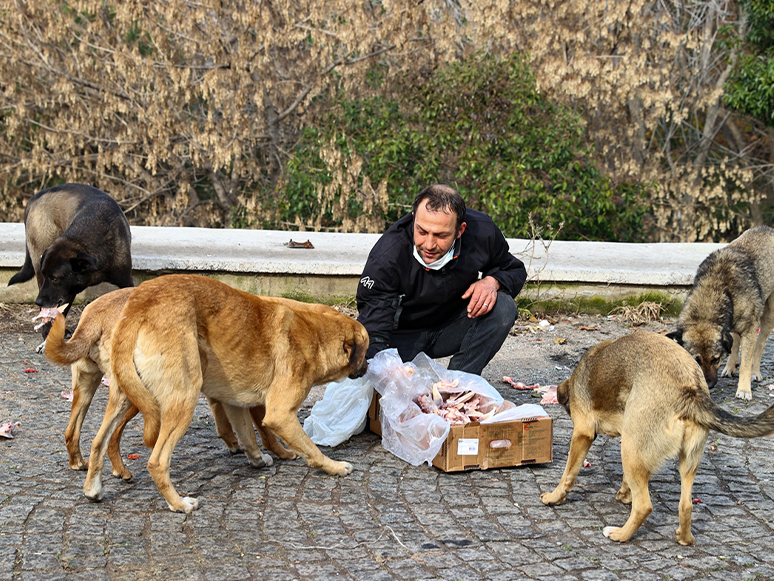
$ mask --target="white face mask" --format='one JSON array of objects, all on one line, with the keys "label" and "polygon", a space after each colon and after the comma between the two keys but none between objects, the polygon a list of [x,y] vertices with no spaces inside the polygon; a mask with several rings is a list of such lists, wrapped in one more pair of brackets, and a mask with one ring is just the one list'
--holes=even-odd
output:
[{"label": "white face mask", "polygon": [[452,245],[448,252],[442,257],[436,261],[427,265],[418,252],[415,244],[414,246],[413,255],[418,262],[425,268],[433,270],[439,270],[442,268],[452,260],[454,256],[455,244]]}]

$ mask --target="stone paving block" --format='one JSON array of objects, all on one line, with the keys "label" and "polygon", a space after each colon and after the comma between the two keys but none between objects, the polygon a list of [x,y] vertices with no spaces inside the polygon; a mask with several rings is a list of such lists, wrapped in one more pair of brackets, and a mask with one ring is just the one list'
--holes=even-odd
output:
[{"label": "stone paving block", "polygon": [[[172,479],[182,490],[200,498],[200,509],[189,515],[170,513],[145,468],[149,452],[142,444],[142,421],[130,422],[122,443],[122,452],[141,454],[140,460],[125,460],[135,476],[129,485],[113,478],[107,466],[103,475],[106,496],[100,504],[87,501],[81,491],[86,473],[70,470],[62,436],[69,416],[69,403],[60,393],[69,389],[69,372],[32,353],[36,337],[30,332],[0,333],[0,421],[20,420],[23,427],[14,440],[0,441],[0,580],[43,579],[243,579],[280,580],[341,578],[355,580],[407,579],[546,580],[723,579],[774,578],[772,437],[748,442],[711,434],[694,486],[694,521],[695,547],[681,547],[674,542],[680,486],[675,463],[667,463],[649,485],[655,510],[630,542],[618,545],[602,536],[602,526],[623,524],[630,509],[613,499],[622,477],[619,440],[600,436],[590,450],[591,467],[582,469],[576,487],[562,506],[546,507],[539,500],[540,493],[554,488],[562,472],[572,424],[560,406],[545,406],[554,421],[554,463],[546,465],[446,474],[425,465],[414,468],[383,450],[377,437],[367,431],[324,453],[355,464],[355,473],[342,479],[309,469],[301,460],[275,462],[273,466],[257,470],[248,465],[243,455],[230,455],[216,435],[206,402],[200,400],[193,423],[173,454]],[[713,394],[716,401],[741,414],[760,413],[770,401],[741,402],[733,397],[733,380],[722,378]],[[86,419],[81,445],[86,456],[101,419],[108,390],[100,390]],[[774,368],[774,353],[767,347],[763,367]],[[38,374],[23,374],[23,362],[34,362]],[[515,394],[514,403],[534,403],[528,394]],[[312,402],[306,403],[299,416],[308,415]]]}]

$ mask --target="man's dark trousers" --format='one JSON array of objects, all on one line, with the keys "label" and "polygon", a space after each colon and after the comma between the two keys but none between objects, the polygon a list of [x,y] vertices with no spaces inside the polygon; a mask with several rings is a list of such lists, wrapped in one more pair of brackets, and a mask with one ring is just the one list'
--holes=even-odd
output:
[{"label": "man's dark trousers", "polygon": [[472,319],[467,317],[467,313],[464,309],[455,317],[433,329],[417,331],[395,331],[390,338],[390,345],[397,349],[402,361],[411,361],[418,353],[423,352],[431,358],[452,357],[447,368],[451,370],[457,370],[480,375],[484,368],[499,350],[507,337],[518,315],[518,309],[513,298],[505,292],[499,291],[494,308],[485,315]]}]

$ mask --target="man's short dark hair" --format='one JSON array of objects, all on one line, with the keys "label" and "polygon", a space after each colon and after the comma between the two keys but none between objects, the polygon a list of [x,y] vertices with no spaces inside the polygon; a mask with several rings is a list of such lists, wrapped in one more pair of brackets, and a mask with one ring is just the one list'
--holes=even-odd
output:
[{"label": "man's short dark hair", "polygon": [[449,186],[441,184],[434,184],[425,188],[418,193],[414,201],[412,208],[413,213],[416,214],[416,210],[423,201],[427,199],[426,208],[431,211],[436,212],[442,211],[447,213],[452,212],[456,214],[457,218],[456,230],[458,231],[465,218],[466,205],[464,200],[458,192]]}]

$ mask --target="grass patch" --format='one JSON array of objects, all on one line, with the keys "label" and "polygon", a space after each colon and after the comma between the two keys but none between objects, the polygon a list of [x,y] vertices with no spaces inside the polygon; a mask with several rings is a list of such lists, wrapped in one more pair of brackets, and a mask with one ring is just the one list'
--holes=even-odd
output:
[{"label": "grass patch", "polygon": [[528,312],[535,315],[542,314],[546,315],[553,314],[594,314],[607,315],[633,308],[637,308],[646,303],[652,303],[660,306],[660,316],[667,317],[674,317],[678,315],[682,307],[682,301],[668,293],[652,292],[647,292],[615,300],[608,300],[600,296],[588,297],[579,296],[569,299],[561,299],[557,298],[536,300],[528,297],[517,297],[516,301],[520,312]]},{"label": "grass patch", "polygon": [[281,297],[305,303],[314,303],[319,302],[315,296],[310,293],[303,291],[293,291],[281,294]]},{"label": "grass patch", "polygon": [[317,303],[344,309],[349,308],[356,308],[356,300],[354,296],[333,296],[323,297],[314,295],[306,291],[298,290],[284,293],[280,295],[281,297],[294,300],[305,303]]},{"label": "grass patch", "polygon": [[[516,302],[522,317],[531,314],[537,315],[584,314],[593,315],[626,314],[636,318],[658,319],[658,317],[677,317],[682,307],[682,301],[667,293],[647,292],[615,300],[610,300],[599,296],[591,297],[578,297],[571,299],[556,299],[536,300],[532,298],[517,296]],[[282,294],[283,297],[307,303],[317,302],[331,306],[340,311],[355,317],[358,315],[355,296],[326,297],[317,297],[303,290]]]}]

